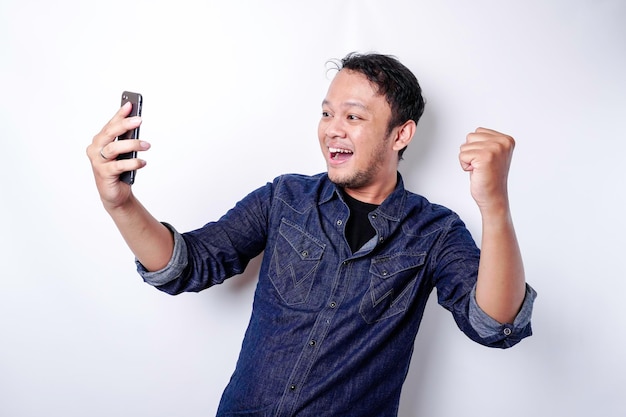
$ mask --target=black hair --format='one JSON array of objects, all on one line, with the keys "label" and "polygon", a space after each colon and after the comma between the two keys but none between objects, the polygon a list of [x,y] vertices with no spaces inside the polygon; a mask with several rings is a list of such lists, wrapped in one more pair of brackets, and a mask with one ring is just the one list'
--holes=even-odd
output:
[{"label": "black hair", "polygon": [[[412,120],[417,124],[424,111],[425,103],[419,83],[414,74],[394,56],[375,53],[363,54],[352,52],[339,61],[335,61],[338,70],[347,69],[364,75],[377,89],[377,93],[385,97],[391,109],[391,117],[387,130],[388,134],[394,128],[404,124],[407,120]],[[398,152],[401,159],[406,147]]]}]

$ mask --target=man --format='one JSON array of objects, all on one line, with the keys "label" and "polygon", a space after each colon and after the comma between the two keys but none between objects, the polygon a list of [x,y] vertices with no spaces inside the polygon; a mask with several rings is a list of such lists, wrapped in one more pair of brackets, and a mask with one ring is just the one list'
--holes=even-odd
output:
[{"label": "man", "polygon": [[124,105],[87,148],[102,202],[137,258],[138,269],[145,281],[170,294],[205,289],[243,271],[250,260],[265,250],[254,301],[253,312],[234,374],[225,390],[217,414],[223,416],[395,416],[414,341],[430,291],[436,286],[439,303],[451,312],[461,330],[476,342],[493,347],[508,348],[531,334],[530,318],[535,292],[525,284],[523,266],[509,210],[507,179],[514,143],[511,137],[483,127],[468,135],[459,155],[462,168],[470,173],[471,193],[482,215],[482,251],[478,250],[466,227],[455,213],[406,190],[397,169],[402,153],[411,140],[424,107],[420,86],[412,73],[393,57],[375,54],[348,54],[342,61],[323,101],[318,133],[320,146],[327,163],[327,172],[315,176],[285,175],[252,192],[218,221],[183,235],[153,218],[118,177],[122,172],[144,167],[142,159],[115,161],[117,154],[149,149],[143,141],[115,141],[116,136],[141,124],[140,118],[125,118],[130,109]]}]

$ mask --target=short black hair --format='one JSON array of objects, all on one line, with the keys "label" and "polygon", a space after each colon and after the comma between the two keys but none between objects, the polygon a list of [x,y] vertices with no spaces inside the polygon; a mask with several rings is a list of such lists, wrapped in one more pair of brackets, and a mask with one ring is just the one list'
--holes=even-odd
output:
[{"label": "short black hair", "polygon": [[[394,128],[404,124],[407,120],[412,120],[417,124],[424,111],[425,101],[422,95],[422,90],[415,75],[394,56],[375,53],[360,53],[352,52],[339,61],[335,61],[338,70],[346,69],[362,74],[377,88],[377,92],[385,97],[391,109],[391,117],[387,131],[389,132]],[[399,150],[400,159],[406,148]]]}]

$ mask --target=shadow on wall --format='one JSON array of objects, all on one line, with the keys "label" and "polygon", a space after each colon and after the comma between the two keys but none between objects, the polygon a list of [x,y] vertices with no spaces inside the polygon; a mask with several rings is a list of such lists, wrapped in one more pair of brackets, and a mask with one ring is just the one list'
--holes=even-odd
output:
[{"label": "shadow on wall", "polygon": [[432,110],[429,109],[427,101],[425,111],[419,121],[413,138],[403,155],[403,160],[400,161],[399,170],[402,173],[406,188],[410,191],[419,193],[421,178],[420,172],[424,166],[429,166],[424,162],[429,160],[429,153],[433,146],[436,136],[436,121]]},{"label": "shadow on wall", "polygon": [[446,327],[444,321],[454,319],[448,314],[437,314],[437,309],[442,309],[437,302],[434,291],[428,301],[416,340],[408,374],[403,387],[399,412],[399,416],[413,416],[422,415],[428,407],[424,407],[433,400],[424,397],[429,391],[427,385],[432,382],[427,379],[435,372],[431,366],[436,363],[435,357],[439,344],[444,343],[441,329]]}]

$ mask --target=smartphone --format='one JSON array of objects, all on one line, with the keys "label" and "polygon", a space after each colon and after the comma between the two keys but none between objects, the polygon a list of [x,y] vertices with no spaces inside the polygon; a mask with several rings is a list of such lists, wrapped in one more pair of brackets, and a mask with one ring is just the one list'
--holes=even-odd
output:
[{"label": "smartphone", "polygon": [[[142,111],[143,99],[141,94],[127,91],[123,91],[121,99],[121,106],[128,102],[132,102],[132,109],[128,116],[128,117],[141,116]],[[139,127],[128,131],[118,137],[117,140],[139,139]],[[120,176],[120,180],[130,185],[134,183],[136,174],[136,170],[124,172]],[[119,160],[136,158],[138,153],[134,151],[127,153],[121,154],[116,158]]]}]

